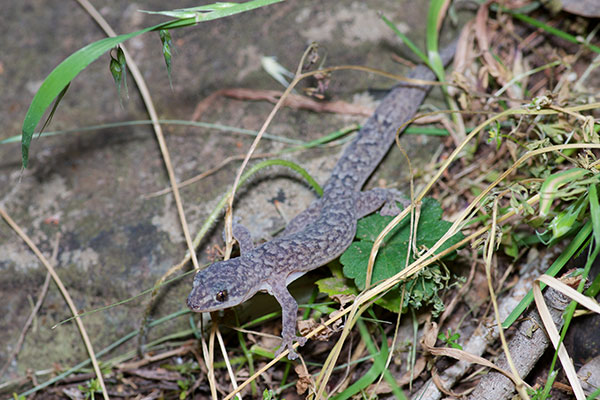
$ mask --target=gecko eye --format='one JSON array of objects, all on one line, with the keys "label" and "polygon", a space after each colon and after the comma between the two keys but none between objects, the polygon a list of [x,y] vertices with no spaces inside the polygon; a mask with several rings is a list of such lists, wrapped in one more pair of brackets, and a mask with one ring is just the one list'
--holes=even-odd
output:
[{"label": "gecko eye", "polygon": [[227,300],[228,294],[227,290],[221,290],[216,294],[215,299],[219,302],[223,302]]}]

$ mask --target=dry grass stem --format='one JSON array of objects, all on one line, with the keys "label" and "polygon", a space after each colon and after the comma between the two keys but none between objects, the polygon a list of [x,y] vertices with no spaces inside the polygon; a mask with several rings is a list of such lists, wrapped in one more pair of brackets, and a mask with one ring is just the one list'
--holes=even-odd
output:
[{"label": "dry grass stem", "polygon": [[559,346],[560,335],[552,318],[540,289],[539,283],[543,283],[556,290],[594,312],[600,315],[600,305],[597,301],[578,292],[574,289],[555,278],[544,274],[537,279],[533,287],[534,297],[535,303],[546,330],[554,347],[558,351],[558,355],[577,400],[585,400],[586,398],[582,387],[576,373],[574,365],[565,348],[562,341]]},{"label": "dry grass stem", "polygon": [[525,400],[529,400],[530,398],[525,388],[525,383],[521,378],[511,356],[502,326],[502,322],[492,279],[492,272],[491,274],[493,256],[496,250],[495,241],[496,237],[497,225],[498,199],[495,197],[492,212],[492,223],[488,238],[488,243],[485,250],[486,255],[485,260],[485,270],[491,302],[494,310],[494,314],[503,350],[512,373],[512,379],[521,398]]}]

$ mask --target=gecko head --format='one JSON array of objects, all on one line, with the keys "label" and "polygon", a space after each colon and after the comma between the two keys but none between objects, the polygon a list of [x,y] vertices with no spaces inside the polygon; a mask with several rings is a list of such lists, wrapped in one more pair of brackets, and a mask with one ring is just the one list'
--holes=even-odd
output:
[{"label": "gecko head", "polygon": [[200,312],[210,312],[232,307],[242,303],[254,294],[253,285],[245,278],[244,269],[239,258],[236,258],[225,261],[220,261],[212,264],[207,268],[198,272],[194,277],[192,290],[188,297],[187,302],[188,307],[193,311]]}]

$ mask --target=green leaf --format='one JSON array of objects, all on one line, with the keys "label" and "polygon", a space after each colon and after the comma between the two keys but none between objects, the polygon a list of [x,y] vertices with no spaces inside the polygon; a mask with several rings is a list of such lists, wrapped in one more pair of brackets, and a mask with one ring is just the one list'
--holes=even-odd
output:
[{"label": "green leaf", "polygon": [[[354,280],[358,288],[364,289],[369,255],[375,239],[384,228],[394,218],[375,214],[362,219],[358,223],[356,236],[358,240],[353,243],[340,258],[345,276]],[[378,282],[387,279],[402,270],[406,264],[410,231],[410,220],[408,216],[388,234],[379,250],[372,274],[372,282]],[[416,308],[426,305],[433,305],[436,311],[443,309],[443,305],[436,293],[445,288],[449,279],[448,273],[442,271],[438,266],[432,266],[421,271],[412,279],[405,283],[406,287],[404,302],[404,307],[411,306]],[[420,219],[417,232],[416,243],[418,248],[431,248],[448,230],[452,224],[446,221],[441,220],[442,210],[438,202],[430,198],[425,198],[422,203]],[[394,312],[398,312],[401,298],[401,289],[395,288],[378,301],[378,304]],[[461,233],[457,233],[439,248],[438,252],[445,250],[464,238]],[[415,259],[411,256],[409,263]]]},{"label": "green leaf", "polygon": [[559,189],[566,184],[569,184],[580,179],[589,173],[587,170],[579,168],[573,168],[568,170],[562,171],[551,175],[545,180],[540,189],[540,196],[539,211],[541,217],[545,217],[550,214],[551,207],[553,202],[557,197],[560,197],[564,194]]},{"label": "green leaf", "polygon": [[117,60],[119,64],[120,68],[122,72],[122,81],[125,92],[125,96],[127,99],[128,95],[128,91],[126,77],[127,67],[127,63],[126,59],[125,54],[121,46],[118,46],[117,51]]},{"label": "green leaf", "polygon": [[44,81],[35,95],[25,117],[22,128],[22,162],[25,169],[28,164],[29,149],[35,128],[52,102],[79,73],[103,54],[123,42],[144,33],[155,30],[172,29],[196,24],[201,21],[206,21],[221,18],[279,2],[284,0],[253,0],[242,3],[218,3],[211,5],[202,6],[206,11],[199,20],[195,14],[193,18],[181,18],[163,23],[134,32],[100,40],[85,46],[68,57],[53,70]]},{"label": "green leaf", "polygon": [[233,13],[241,12],[239,10],[240,6],[244,6],[245,4],[226,2],[220,2],[212,4],[188,8],[178,9],[166,11],[151,11],[139,10],[142,12],[150,14],[164,15],[180,19],[194,18],[198,21],[203,21],[213,17],[214,12],[219,12],[237,10]]},{"label": "green leaf", "polygon": [[452,333],[451,327],[450,329],[449,327],[446,333],[439,333],[438,335],[438,339],[445,343],[449,347],[461,350],[463,349],[461,345],[457,342],[460,337],[460,334],[456,333]]},{"label": "green leaf", "polygon": [[[356,235],[357,239],[341,257],[341,261],[344,266],[344,274],[348,277],[354,279],[357,285],[361,290],[365,288],[366,268],[370,252],[374,242],[379,234],[394,217],[388,216],[381,216],[377,213],[362,219],[358,222]],[[403,269],[407,259],[408,245],[410,230],[410,221],[408,216],[396,226],[385,239],[379,251],[373,270],[372,282],[377,282],[389,278]],[[423,199],[416,241],[417,246],[431,247],[449,229],[452,223],[441,220],[442,210],[437,201],[430,198]],[[437,251],[448,248],[462,239],[462,234],[456,234]]]},{"label": "green leaf", "polygon": [[46,120],[41,130],[42,131],[44,130],[51,121],[58,107],[58,106],[68,90],[71,84],[67,84],[67,85],[58,95]]},{"label": "green leaf", "polygon": [[549,227],[553,234],[551,240],[555,240],[571,232],[582,224],[578,219],[580,218],[587,208],[589,198],[586,196],[580,198],[575,202],[571,204],[553,218],[549,225]]},{"label": "green leaf", "polygon": [[324,293],[330,296],[339,295],[356,295],[359,293],[356,287],[351,280],[343,277],[335,276],[334,277],[324,278],[317,281],[316,284],[320,292]]},{"label": "green leaf", "polygon": [[274,391],[269,389],[265,389],[263,392],[262,400],[277,400],[276,395]]},{"label": "green leaf", "polygon": [[444,82],[445,77],[444,70],[444,66],[438,50],[438,22],[442,16],[442,14],[445,10],[447,0],[431,0],[430,5],[428,10],[427,21],[426,44],[429,63],[428,65],[431,67],[440,82]]}]

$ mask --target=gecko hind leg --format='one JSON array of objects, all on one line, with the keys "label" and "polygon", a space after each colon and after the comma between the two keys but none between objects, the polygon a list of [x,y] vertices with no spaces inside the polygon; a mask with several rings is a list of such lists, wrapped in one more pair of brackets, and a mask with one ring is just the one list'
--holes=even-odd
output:
[{"label": "gecko hind leg", "polygon": [[400,202],[405,207],[411,202],[405,199],[400,191],[394,189],[377,188],[359,193],[356,203],[356,212],[357,218],[361,218],[372,213],[381,208],[380,215],[390,215],[395,216],[402,210],[397,206],[396,202]]},{"label": "gecko hind leg", "polygon": [[387,197],[383,207],[380,211],[380,214],[386,216],[395,216],[399,214],[403,210],[398,207],[397,203],[400,203],[402,205],[403,209],[407,207],[411,204],[411,200],[406,198],[403,193],[396,189],[388,188],[390,189],[382,189],[386,191]]}]

